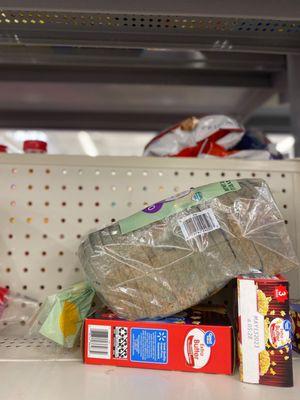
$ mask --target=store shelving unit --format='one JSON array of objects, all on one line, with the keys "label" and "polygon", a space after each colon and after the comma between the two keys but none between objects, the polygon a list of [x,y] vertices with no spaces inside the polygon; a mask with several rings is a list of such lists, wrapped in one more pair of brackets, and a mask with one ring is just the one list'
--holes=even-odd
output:
[{"label": "store shelving unit", "polygon": [[[0,126],[31,127],[119,129],[157,129],[189,114],[222,110],[245,120],[258,106],[275,93],[290,98],[292,127],[296,136],[300,128],[300,67],[300,10],[297,0],[257,1],[225,1],[210,1],[105,1],[12,0],[0,2]],[[157,160],[133,158],[37,157],[7,155],[0,158],[0,173],[4,190],[0,193],[1,205],[1,279],[12,288],[39,299],[81,277],[75,251],[81,234],[92,227],[126,215],[155,200],[177,192],[187,186],[232,177],[264,177],[270,184],[283,213],[296,248],[300,255],[300,220],[298,215],[300,172],[299,162],[245,162],[241,161]],[[267,399],[299,399],[300,359],[295,360],[295,388],[289,390],[239,384],[236,377],[230,377],[82,366],[79,350],[65,354],[54,352],[47,341],[36,339],[3,338],[0,342],[1,397],[9,399],[82,399],[102,396],[106,399],[166,398],[240,398],[244,400],[258,396]],[[290,275],[294,295],[300,290],[299,274]],[[297,138],[296,151],[300,154],[300,146]]]}]

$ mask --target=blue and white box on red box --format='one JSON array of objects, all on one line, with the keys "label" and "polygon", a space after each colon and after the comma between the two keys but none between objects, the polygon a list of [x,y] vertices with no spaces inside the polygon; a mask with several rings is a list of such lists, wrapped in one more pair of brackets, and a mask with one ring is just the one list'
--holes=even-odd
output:
[{"label": "blue and white box on red box", "polygon": [[233,373],[234,357],[234,340],[232,326],[223,307],[207,307],[197,306],[168,318],[158,320],[128,321],[118,319],[115,314],[108,312],[85,319],[84,336],[84,362],[90,364],[114,365],[118,366],[199,372],[229,374]]}]

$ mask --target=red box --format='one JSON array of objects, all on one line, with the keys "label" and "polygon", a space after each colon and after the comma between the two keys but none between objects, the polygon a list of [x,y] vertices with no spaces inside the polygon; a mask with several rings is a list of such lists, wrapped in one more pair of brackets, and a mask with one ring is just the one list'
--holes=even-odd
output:
[{"label": "red box", "polygon": [[233,373],[234,354],[233,329],[223,307],[214,308],[197,306],[189,310],[161,320],[149,321],[127,321],[119,319],[112,313],[103,314],[96,318],[85,319],[84,334],[84,362],[90,364],[97,364],[144,368],[225,374]]},{"label": "red box", "polygon": [[244,382],[267,385],[288,387],[293,386],[292,351],[291,340],[291,323],[289,315],[289,288],[288,281],[281,276],[265,277],[259,274],[251,276],[248,275],[239,277],[237,281],[238,295],[238,321],[239,325],[238,340],[238,351],[240,363],[240,379]]}]

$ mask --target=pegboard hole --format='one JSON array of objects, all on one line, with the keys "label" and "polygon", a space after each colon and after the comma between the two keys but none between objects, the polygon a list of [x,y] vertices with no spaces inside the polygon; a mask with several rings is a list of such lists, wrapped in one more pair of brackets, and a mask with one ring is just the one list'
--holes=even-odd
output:
[{"label": "pegboard hole", "polygon": [[46,174],[50,174],[51,170],[50,172],[50,169],[46,169],[45,172]]},{"label": "pegboard hole", "polygon": [[29,184],[31,185],[28,185],[27,189],[28,187],[28,190],[32,190],[33,189],[33,185]]},{"label": "pegboard hole", "polygon": [[43,239],[47,239],[48,237],[48,235],[47,234],[43,234],[42,238],[43,236]]},{"label": "pegboard hole", "polygon": [[42,251],[42,256],[46,256],[47,254],[47,252],[46,251]]},{"label": "pegboard hole", "polygon": [[81,270],[77,267],[76,266],[74,270],[76,271],[74,272],[79,272]]},{"label": "pegboard hole", "polygon": [[45,289],[45,286],[44,285],[40,285],[40,289],[43,290]]},{"label": "pegboard hole", "polygon": [[16,221],[16,219],[14,217],[10,217],[9,220],[10,223],[14,224]]},{"label": "pegboard hole", "polygon": [[39,270],[43,273],[45,273],[46,269],[43,267]]},{"label": "pegboard hole", "polygon": [[94,221],[96,224],[99,223],[99,219],[97,218],[95,218]]},{"label": "pegboard hole", "polygon": [[26,234],[25,237],[26,239],[30,239],[30,234]]},{"label": "pegboard hole", "polygon": [[100,203],[98,202],[96,202],[94,203],[95,207],[99,207],[100,205]]},{"label": "pegboard hole", "polygon": [[267,177],[271,177],[271,174],[269,173],[266,174]]},{"label": "pegboard hole", "polygon": [[83,170],[81,169],[78,170],[78,175],[82,175],[83,174]]},{"label": "pegboard hole", "polygon": [[281,175],[282,178],[285,178],[285,174],[283,172]]},{"label": "pegboard hole", "polygon": [[29,256],[30,255],[29,251],[25,251],[24,254],[25,256]]},{"label": "pegboard hole", "polygon": [[286,225],[288,224],[288,220],[286,220],[284,221]]},{"label": "pegboard hole", "polygon": [[255,177],[256,175],[253,171],[251,174],[252,177]]},{"label": "pegboard hole", "polygon": [[133,206],[132,205],[132,202],[128,202],[127,205],[129,207]]},{"label": "pegboard hole", "polygon": [[82,219],[80,218],[76,221],[78,221],[78,223],[82,223]]},{"label": "pegboard hole", "polygon": [[62,286],[61,285],[57,285],[57,289],[60,290],[62,289]]},{"label": "pegboard hole", "polygon": [[12,256],[12,251],[8,251],[7,254],[8,256]]},{"label": "pegboard hole", "polygon": [[65,223],[66,221],[65,217],[64,219],[63,217],[61,220],[61,223]]},{"label": "pegboard hole", "polygon": [[116,202],[112,201],[114,202],[111,202],[111,207],[115,207],[116,206]]},{"label": "pegboard hole", "polygon": [[143,191],[147,191],[147,187],[145,186],[143,186]]},{"label": "pegboard hole", "polygon": [[27,285],[23,285],[22,288],[23,290],[27,290]]},{"label": "pegboard hole", "polygon": [[179,174],[178,171],[175,171],[174,174],[176,176],[180,175]]},{"label": "pegboard hole", "polygon": [[28,272],[28,268],[23,268],[23,272],[26,273]]},{"label": "pegboard hole", "polygon": [[164,191],[164,186],[159,186],[159,191]]},{"label": "pegboard hole", "polygon": [[117,220],[114,218],[112,218],[111,221],[113,223]]},{"label": "pegboard hole", "polygon": [[63,207],[65,207],[67,203],[64,201],[61,203],[62,208]]},{"label": "pegboard hole", "polygon": [[225,175],[225,172],[222,172],[221,175],[223,177],[225,177],[226,173]]},{"label": "pegboard hole", "polygon": [[286,193],[286,189],[283,188],[282,191],[282,193]]},{"label": "pegboard hole", "polygon": [[13,208],[14,207],[16,206],[16,201],[11,201],[10,204]]},{"label": "pegboard hole", "polygon": [[10,268],[6,268],[6,272],[9,273],[11,272],[11,269]]},{"label": "pegboard hole", "polygon": [[67,188],[67,186],[66,185],[62,185],[61,189],[64,190],[68,189]]},{"label": "pegboard hole", "polygon": [[7,285],[4,287],[9,290],[11,288],[9,287],[11,286]]},{"label": "pegboard hole", "polygon": [[11,184],[10,188],[13,190],[17,189],[16,188],[16,185],[15,184]]},{"label": "pegboard hole", "polygon": [[33,217],[27,217],[26,220],[27,223],[30,224],[31,224],[33,219],[31,218]]},{"label": "pegboard hole", "polygon": [[48,224],[49,222],[49,217],[48,219],[47,217],[43,219],[44,224]]},{"label": "pegboard hole", "polygon": [[283,206],[284,209],[287,209],[287,205],[285,203]]},{"label": "pegboard hole", "polygon": [[65,235],[63,234],[61,234],[59,235],[60,239],[64,239],[65,237]]},{"label": "pegboard hole", "polygon": [[11,174],[17,174],[18,171],[17,168],[12,168],[11,172],[13,173]]},{"label": "pegboard hole", "polygon": [[207,172],[206,171],[205,176],[209,177],[207,176],[210,176],[210,174],[211,173]]},{"label": "pegboard hole", "polygon": [[32,201],[28,201],[27,203],[28,207],[31,207],[33,205]]},{"label": "pegboard hole", "polygon": [[64,254],[64,252],[63,251],[59,251],[59,256],[63,256]]},{"label": "pegboard hole", "polygon": [[194,176],[194,172],[190,172],[190,176]]},{"label": "pegboard hole", "polygon": [[31,174],[35,173],[34,172],[34,170],[35,169],[32,168],[28,169],[28,173]]},{"label": "pegboard hole", "polygon": [[58,271],[60,274],[63,270],[63,268],[59,267],[58,270]]},{"label": "pegboard hole", "polygon": [[79,202],[78,205],[80,207],[84,206],[83,205],[83,202]]},{"label": "pegboard hole", "polygon": [[13,237],[12,233],[11,235],[10,233],[8,236],[9,239],[12,239]]},{"label": "pegboard hole", "polygon": [[78,186],[78,190],[81,191],[83,190],[83,186],[79,185],[81,186]]},{"label": "pegboard hole", "polygon": [[242,175],[238,172],[237,174],[236,172],[236,176],[239,177]]},{"label": "pegboard hole", "polygon": [[79,239],[81,238],[81,234],[77,234],[76,236],[78,240]]},{"label": "pegboard hole", "polygon": [[47,207],[48,207],[50,203],[47,201],[43,204]]},{"label": "pegboard hole", "polygon": [[94,189],[95,191],[99,191],[100,187],[99,189],[99,186],[95,186]]}]

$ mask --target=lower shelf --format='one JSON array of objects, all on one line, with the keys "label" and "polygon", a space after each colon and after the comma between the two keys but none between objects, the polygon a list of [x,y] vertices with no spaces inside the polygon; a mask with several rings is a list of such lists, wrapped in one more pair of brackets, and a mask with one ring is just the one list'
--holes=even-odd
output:
[{"label": "lower shelf", "polygon": [[289,389],[246,384],[240,383],[237,375],[229,376],[173,372],[86,365],[82,364],[79,348],[75,351],[62,353],[54,350],[53,345],[46,340],[38,338],[32,339],[0,338],[0,363],[1,399],[14,400],[83,400],[87,399],[124,400],[130,399],[157,400],[175,399],[204,400],[218,399],[227,400],[237,399],[246,400],[252,400],[258,397],[265,400],[299,400],[300,386],[300,357],[295,354],[294,361],[294,372],[295,386]]}]

